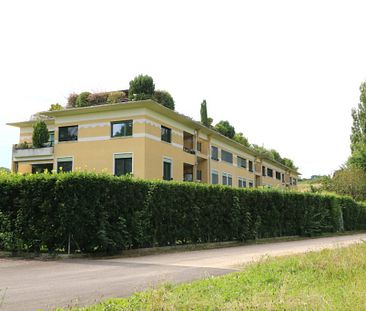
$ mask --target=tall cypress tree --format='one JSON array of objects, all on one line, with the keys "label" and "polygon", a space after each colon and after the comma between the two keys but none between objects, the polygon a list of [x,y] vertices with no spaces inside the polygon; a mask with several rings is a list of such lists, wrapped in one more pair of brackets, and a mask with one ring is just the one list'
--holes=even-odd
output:
[{"label": "tall cypress tree", "polygon": [[360,101],[357,108],[352,109],[352,115],[353,121],[351,139],[351,151],[352,153],[348,163],[366,170],[366,81],[361,84],[360,89]]},{"label": "tall cypress tree", "polygon": [[201,123],[206,126],[210,126],[207,112],[207,105],[206,100],[202,100],[204,101],[201,103],[200,115],[201,113]]}]

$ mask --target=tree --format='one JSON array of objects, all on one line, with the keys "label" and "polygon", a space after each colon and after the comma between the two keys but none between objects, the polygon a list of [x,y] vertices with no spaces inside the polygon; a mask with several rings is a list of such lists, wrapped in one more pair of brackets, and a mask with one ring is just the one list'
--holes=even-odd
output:
[{"label": "tree", "polygon": [[250,147],[250,144],[248,140],[243,134],[244,133],[236,133],[233,138],[233,140],[234,140],[239,143],[247,147]]},{"label": "tree", "polygon": [[172,110],[176,109],[175,108],[175,105],[174,100],[168,91],[158,90],[154,92],[153,99],[164,106]]},{"label": "tree", "polygon": [[56,111],[64,109],[59,103],[55,103],[57,104],[51,104],[50,109],[49,107],[49,111]]},{"label": "tree", "polygon": [[352,109],[352,113],[353,123],[351,137],[351,156],[348,162],[349,165],[356,167],[360,167],[366,171],[366,81],[361,84],[360,89],[360,101],[356,109]]},{"label": "tree", "polygon": [[215,130],[222,134],[223,135],[229,138],[233,139],[235,135],[235,128],[227,121],[221,121],[215,125]]},{"label": "tree", "polygon": [[200,114],[201,116],[201,123],[206,126],[208,127],[209,125],[207,110],[207,105],[206,100],[202,100],[204,101],[201,104]]},{"label": "tree", "polygon": [[48,142],[49,138],[49,134],[47,126],[45,122],[43,121],[39,121],[33,125],[32,144],[34,148],[42,148]]},{"label": "tree", "polygon": [[83,93],[79,94],[77,98],[75,103],[75,107],[84,107],[89,106],[88,98],[91,93],[89,92],[81,92]]},{"label": "tree", "polygon": [[154,86],[153,78],[147,75],[140,75],[131,80],[129,84],[130,85],[128,94],[130,100],[138,100],[149,99],[153,97],[155,89],[155,84]]},{"label": "tree", "polygon": [[348,195],[352,196],[356,200],[366,200],[366,174],[364,170],[360,168],[354,167],[349,167],[347,168],[343,168],[339,170],[334,173],[333,178],[326,183],[324,183],[324,189],[328,191],[333,191],[341,195]]},{"label": "tree", "polygon": [[76,107],[76,101],[78,97],[78,94],[74,93],[71,93],[68,98],[66,107],[68,108],[72,108]]}]

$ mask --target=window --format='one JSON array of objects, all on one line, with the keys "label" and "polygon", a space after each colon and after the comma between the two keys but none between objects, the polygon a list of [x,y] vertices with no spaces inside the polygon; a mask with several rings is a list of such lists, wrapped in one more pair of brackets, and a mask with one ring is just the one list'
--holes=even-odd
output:
[{"label": "window", "polygon": [[267,175],[268,177],[272,177],[273,179],[273,170],[269,168],[267,168]]},{"label": "window", "polygon": [[293,178],[293,185],[296,186],[297,184],[297,179]]},{"label": "window", "polygon": [[238,187],[241,188],[245,188],[246,186],[246,180],[244,178],[240,177],[238,177]]},{"label": "window", "polygon": [[253,161],[251,161],[249,160],[248,164],[248,168],[250,172],[253,172]]},{"label": "window", "polygon": [[289,177],[289,182],[291,186],[293,182],[292,180],[292,177]]},{"label": "window", "polygon": [[282,183],[285,183],[285,176],[282,172]]},{"label": "window", "polygon": [[219,161],[218,154],[218,148],[214,146],[211,146],[211,159],[217,161]]},{"label": "window", "polygon": [[119,154],[115,154],[114,157],[114,175],[119,176],[130,174],[132,174],[133,170],[132,157],[132,153],[123,153]]},{"label": "window", "polygon": [[197,170],[197,177],[196,175],[197,180],[202,181],[202,170]]},{"label": "window", "polygon": [[49,131],[49,133],[48,146],[52,147],[53,145],[54,147],[54,131]]},{"label": "window", "polygon": [[173,179],[172,176],[172,160],[168,158],[164,158],[163,161],[163,180],[169,181]]},{"label": "window", "polygon": [[171,143],[171,129],[164,126],[161,126],[161,140],[166,142]]},{"label": "window", "polygon": [[238,168],[239,167],[246,168],[247,166],[247,160],[238,156],[237,159]]},{"label": "window", "polygon": [[213,170],[212,171],[211,176],[211,180],[212,184],[218,184],[219,182],[219,176],[217,171]]},{"label": "window", "polygon": [[77,141],[78,139],[78,126],[67,126],[65,127],[59,127],[59,142],[68,141]]},{"label": "window", "polygon": [[133,121],[131,120],[128,120],[124,121],[120,121],[112,122],[111,125],[111,137],[117,137],[132,136],[133,130]]},{"label": "window", "polygon": [[197,142],[197,151],[202,152],[202,143],[201,142]]},{"label": "window", "polygon": [[281,180],[281,173],[276,171],[276,178],[277,180]]},{"label": "window", "polygon": [[222,176],[222,183],[223,185],[232,186],[232,175],[227,173],[223,173]]},{"label": "window", "polygon": [[72,157],[67,157],[63,158],[58,158],[57,161],[57,171],[58,173],[63,172],[72,172],[73,168],[73,161]]},{"label": "window", "polygon": [[224,150],[221,150],[221,157],[222,161],[228,162],[229,163],[233,163],[233,154]]},{"label": "window", "polygon": [[254,183],[251,181],[249,181],[249,188],[253,188],[254,187]]},{"label": "window", "polygon": [[262,176],[266,176],[266,167],[264,166],[262,166]]}]

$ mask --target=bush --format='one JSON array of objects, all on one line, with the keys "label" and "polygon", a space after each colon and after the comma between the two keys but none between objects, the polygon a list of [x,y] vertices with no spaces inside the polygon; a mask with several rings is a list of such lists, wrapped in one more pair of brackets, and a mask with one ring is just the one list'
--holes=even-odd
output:
[{"label": "bush", "polygon": [[107,104],[113,104],[123,102],[126,98],[126,94],[124,92],[120,91],[113,91],[115,92],[110,92],[107,99]]},{"label": "bush", "polygon": [[42,148],[48,142],[49,138],[49,134],[47,126],[45,122],[43,121],[39,121],[33,125],[32,143],[34,148]]},{"label": "bush", "polygon": [[93,93],[88,95],[87,100],[88,106],[92,106],[106,104],[108,99],[109,93],[105,92],[100,92],[102,93]]},{"label": "bush", "polygon": [[151,77],[147,75],[140,75],[131,80],[130,83],[129,92],[128,92],[130,101],[131,100],[141,100],[148,99],[152,98],[155,90],[155,86],[152,77]]},{"label": "bush", "polygon": [[61,174],[46,174],[22,175],[0,174],[0,249],[16,251],[21,250],[32,251],[47,250],[51,252],[67,250],[67,242],[70,235],[73,250],[78,249],[84,252],[113,252],[125,249],[181,244],[226,241],[298,235],[303,236],[311,236],[326,232],[335,232],[344,230],[360,230],[366,228],[366,206],[348,197],[344,197],[261,189],[236,189],[228,187],[188,183],[136,180],[125,177],[116,177],[104,174],[80,173],[65,173]]},{"label": "bush", "polygon": [[90,105],[88,99],[89,95],[91,95],[91,93],[89,92],[81,92],[83,93],[79,94],[77,98],[75,103],[75,107],[85,107]]},{"label": "bush", "polygon": [[173,99],[169,92],[157,90],[157,91],[154,92],[153,99],[157,101],[157,102],[170,109],[174,110],[175,108],[175,104]]}]

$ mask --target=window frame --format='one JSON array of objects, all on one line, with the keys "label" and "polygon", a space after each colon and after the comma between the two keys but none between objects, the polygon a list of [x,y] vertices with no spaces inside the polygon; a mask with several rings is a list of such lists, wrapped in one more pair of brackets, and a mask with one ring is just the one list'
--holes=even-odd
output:
[{"label": "window frame", "polygon": [[[221,149],[221,161],[226,163],[233,164],[233,161],[234,157],[233,153],[227,151],[223,149]],[[231,161],[227,161],[225,158],[225,156],[230,156],[231,154]]]},{"label": "window frame", "polygon": [[[172,143],[172,129],[168,127],[161,125],[161,141],[163,141],[167,143]],[[168,130],[167,132],[169,133],[168,140],[163,139],[164,135],[163,137],[163,130]]]},{"label": "window frame", "polygon": [[[268,177],[273,178],[273,169],[267,167],[267,175]],[[270,172],[272,173],[269,173]]]},{"label": "window frame", "polygon": [[276,180],[277,180],[281,181],[281,175],[282,173],[278,171],[275,171],[275,176]]},{"label": "window frame", "polygon": [[[126,157],[129,155],[131,156],[131,173],[129,174],[133,175],[134,173],[134,153],[132,152],[116,152],[118,153],[113,153],[113,175],[116,176],[126,176],[127,174],[120,175],[116,175],[116,164],[115,160],[118,159],[124,158],[128,158],[130,157]],[[125,157],[116,158],[116,156],[121,156],[125,155],[127,156]]]},{"label": "window frame", "polygon": [[[127,120],[113,121],[111,123],[111,133],[110,131],[111,138],[129,137],[131,137],[133,136],[133,120],[131,119]],[[131,124],[131,135],[113,135],[113,126],[117,124],[127,123],[125,122],[130,122]],[[126,128],[128,128],[127,126]]]},{"label": "window frame", "polygon": [[[247,159],[243,158],[244,157],[237,156],[237,165],[240,169],[241,168],[247,169],[248,165],[247,164]],[[243,165],[239,165],[239,159],[241,163],[244,163],[244,167]]]},{"label": "window frame", "polygon": [[[219,177],[219,173],[218,171],[213,169],[212,171],[211,169],[211,184],[215,185],[219,185],[220,184]],[[217,183],[213,183],[213,175],[216,175],[217,177]]]},{"label": "window frame", "polygon": [[61,173],[59,169],[60,166],[59,163],[63,163],[71,162],[71,171],[61,171],[64,173],[70,172],[74,172],[74,157],[72,156],[64,156],[60,157],[57,157],[56,162],[56,169],[57,173]]},{"label": "window frame", "polygon": [[[246,179],[242,177],[238,177],[238,188],[245,188],[247,187],[247,183]],[[241,182],[241,186],[240,184]]]},{"label": "window frame", "polygon": [[[78,141],[79,137],[79,132],[78,134],[79,126],[77,125],[71,125],[69,126],[64,126],[58,127],[58,142],[63,142]],[[77,130],[76,139],[69,139],[65,140],[65,139],[62,140],[60,139],[61,129],[65,129],[66,128],[76,128]]]},{"label": "window frame", "polygon": [[[210,150],[211,154],[211,159],[215,161],[220,161],[219,156],[219,148],[215,146],[211,146]],[[214,157],[213,153],[213,149],[214,147],[217,151],[217,157]]]},{"label": "window frame", "polygon": [[254,172],[254,162],[252,160],[248,160],[248,171],[250,172]]},{"label": "window frame", "polygon": [[[173,175],[174,170],[173,169],[173,159],[169,157],[164,156],[162,160],[162,178],[163,180],[168,181],[174,180]],[[164,163],[170,163],[170,180],[164,179]]]},{"label": "window frame", "polygon": [[[222,175],[222,185],[227,186],[228,186],[232,187],[232,183],[233,179],[232,174],[225,172],[223,172]],[[226,178],[226,183],[227,181],[226,185],[224,182],[224,178]]]}]

